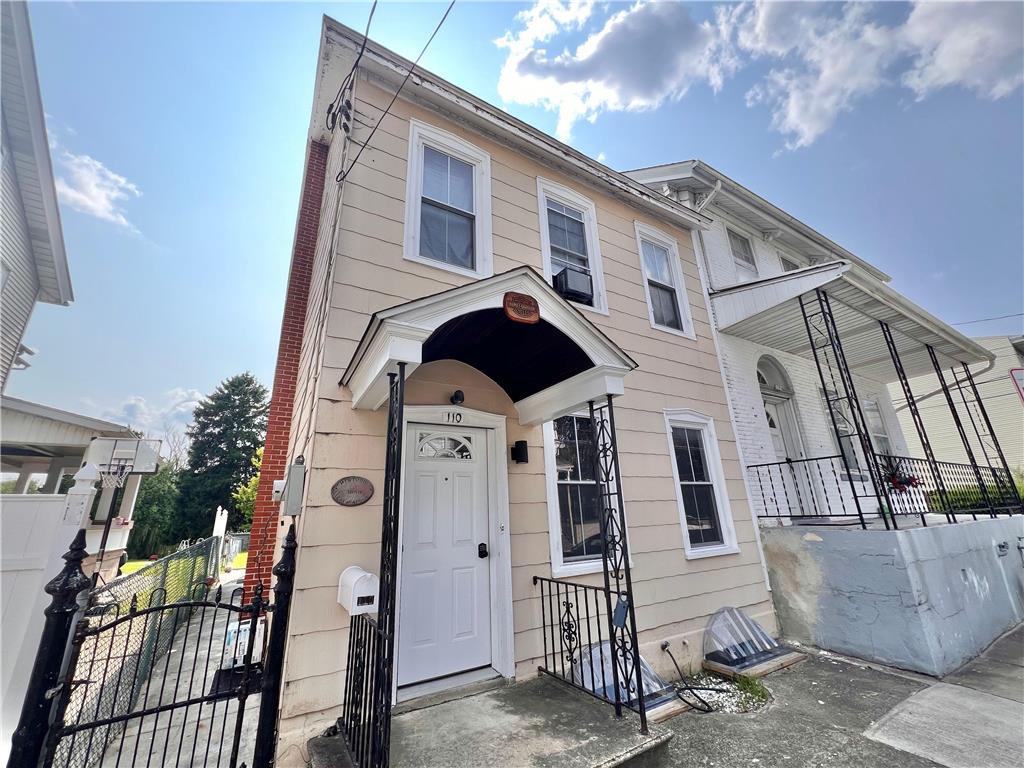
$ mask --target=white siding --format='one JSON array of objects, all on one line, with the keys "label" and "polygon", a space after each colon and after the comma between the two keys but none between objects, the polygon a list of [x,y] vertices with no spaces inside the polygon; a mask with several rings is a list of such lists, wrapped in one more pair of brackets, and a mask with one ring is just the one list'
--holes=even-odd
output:
[{"label": "white siding", "polygon": [[2,229],[0,240],[0,258],[9,271],[2,290],[2,322],[0,326],[0,390],[4,386],[37,297],[39,289],[35,265],[31,251],[29,235],[12,155],[8,146],[5,128],[2,167],[2,195],[0,199],[0,225]]}]

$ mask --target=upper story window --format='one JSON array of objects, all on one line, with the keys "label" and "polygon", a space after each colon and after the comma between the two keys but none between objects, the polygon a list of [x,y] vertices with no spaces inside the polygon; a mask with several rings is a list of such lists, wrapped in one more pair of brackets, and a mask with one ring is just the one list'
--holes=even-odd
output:
[{"label": "upper story window", "polygon": [[727,229],[731,252],[738,271],[738,276],[741,281],[745,281],[756,278],[758,274],[753,248],[750,239],[731,229]]},{"label": "upper story window", "polygon": [[559,294],[577,304],[607,314],[607,308],[601,259],[598,244],[596,209],[593,202],[566,188],[545,179],[538,178],[538,197],[545,275]]},{"label": "upper story window", "polygon": [[684,534],[684,549],[688,558],[734,553],[737,549],[714,425],[712,418],[687,410],[668,410],[665,414],[681,521]]},{"label": "upper story window", "polygon": [[784,272],[793,271],[797,270],[801,268],[799,264],[792,260],[780,254],[779,258],[781,267]]},{"label": "upper story window", "polygon": [[490,205],[490,159],[488,154],[457,136],[412,119],[410,131],[406,210],[405,258],[473,277],[489,277],[492,273]]},{"label": "upper story window", "polygon": [[641,222],[635,222],[637,239],[644,276],[644,284],[652,327],[674,332],[694,339],[693,328],[680,262],[677,243],[674,239]]},{"label": "upper story window", "polygon": [[864,399],[862,403],[862,407],[874,450],[878,454],[893,455],[892,443],[888,435],[878,402],[874,400]]}]

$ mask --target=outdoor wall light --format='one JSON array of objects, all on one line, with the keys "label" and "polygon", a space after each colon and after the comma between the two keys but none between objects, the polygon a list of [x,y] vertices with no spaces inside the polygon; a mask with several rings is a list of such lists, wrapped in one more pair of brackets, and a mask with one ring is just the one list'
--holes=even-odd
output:
[{"label": "outdoor wall light", "polygon": [[511,457],[512,461],[518,464],[524,463],[528,463],[528,448],[527,441],[523,440],[518,440],[511,447]]},{"label": "outdoor wall light", "polygon": [[450,403],[456,406],[458,406],[464,403],[465,398],[464,394],[462,390],[457,390],[450,396]]}]

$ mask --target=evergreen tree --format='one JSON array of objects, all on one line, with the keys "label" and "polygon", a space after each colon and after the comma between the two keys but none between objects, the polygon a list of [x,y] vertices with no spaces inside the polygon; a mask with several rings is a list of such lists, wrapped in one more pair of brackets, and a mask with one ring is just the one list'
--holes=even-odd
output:
[{"label": "evergreen tree", "polygon": [[180,478],[183,471],[179,463],[172,460],[162,462],[157,472],[151,475],[145,475],[141,481],[133,515],[134,524],[128,541],[127,550],[130,559],[148,558],[151,554],[159,554],[172,543],[171,533],[176,517]]},{"label": "evergreen tree", "polygon": [[189,438],[188,465],[181,478],[178,513],[173,530],[176,540],[210,535],[216,508],[220,505],[229,510],[228,528],[234,531],[244,520],[233,500],[233,490],[250,479],[257,470],[251,461],[257,450],[264,443],[268,407],[267,390],[250,372],[227,378],[208,396],[198,404],[193,413],[193,422],[188,429]]}]

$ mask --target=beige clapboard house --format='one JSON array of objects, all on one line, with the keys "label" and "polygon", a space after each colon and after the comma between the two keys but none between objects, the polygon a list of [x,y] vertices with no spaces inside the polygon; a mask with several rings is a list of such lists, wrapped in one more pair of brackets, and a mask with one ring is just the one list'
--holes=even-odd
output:
[{"label": "beige clapboard house", "polygon": [[[333,131],[326,124],[329,107],[352,68],[363,37],[328,19],[323,27],[304,184],[320,201],[288,451],[289,464],[301,456],[307,471],[297,528],[299,545],[281,713],[279,753],[286,764],[299,764],[296,746],[328,725],[341,713],[352,616],[338,602],[339,575],[353,564],[380,576],[390,373],[406,372],[399,523],[395,697],[404,698],[493,676],[522,680],[536,675],[544,653],[543,615],[537,576],[599,586],[603,583],[593,427],[609,426],[604,405],[612,394],[636,627],[643,656],[659,671],[671,669],[658,644],[667,638],[689,664],[699,663],[703,628],[722,606],[739,606],[773,633],[775,622],[748,502],[693,236],[711,220],[599,164],[426,71],[417,70],[384,115],[410,63],[370,41],[358,64]],[[331,494],[345,477],[366,478],[375,489],[366,504],[343,506]],[[298,239],[309,220],[300,212]]]}]

